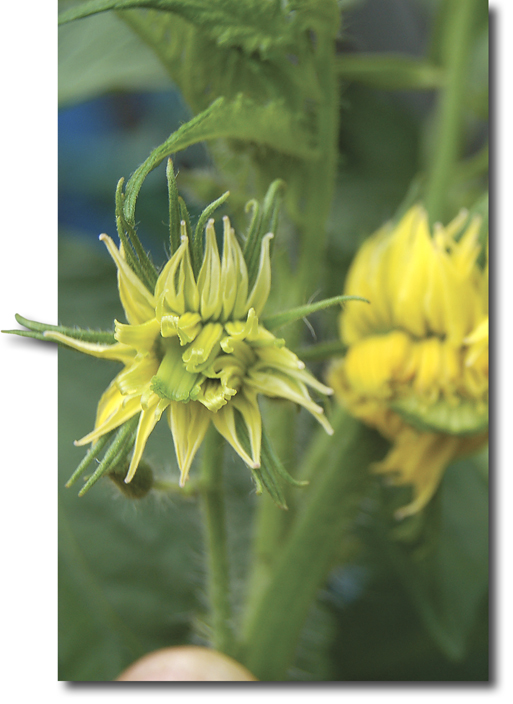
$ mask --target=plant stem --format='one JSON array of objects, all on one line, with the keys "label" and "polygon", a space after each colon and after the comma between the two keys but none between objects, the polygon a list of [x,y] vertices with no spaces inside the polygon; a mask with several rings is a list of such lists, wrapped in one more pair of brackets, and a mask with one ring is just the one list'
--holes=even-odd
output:
[{"label": "plant stem", "polygon": [[307,175],[307,193],[302,225],[301,254],[298,275],[299,289],[297,299],[302,301],[310,297],[318,285],[321,276],[325,252],[326,226],[334,191],[338,153],[338,124],[339,120],[338,83],[335,60],[335,39],[337,27],[333,31],[318,32],[315,63],[322,95],[322,104],[319,110],[319,148],[321,156],[318,161],[305,163],[304,169]]},{"label": "plant stem", "polygon": [[435,135],[433,154],[428,172],[425,201],[431,224],[444,219],[447,193],[453,178],[455,165],[460,152],[464,96],[466,88],[466,72],[468,64],[473,21],[477,0],[450,0],[452,6],[447,14],[443,39],[444,59],[446,78],[445,88],[441,90],[437,109]]},{"label": "plant stem", "polygon": [[[281,544],[291,517],[291,511],[280,510],[269,495],[264,493],[258,500],[253,542],[251,568],[248,583],[245,615],[252,611],[253,607],[270,580],[276,551]],[[271,432],[274,448],[280,458],[287,468],[294,465],[295,433],[295,408],[278,402],[274,407],[267,407],[269,412],[266,416],[267,426]],[[290,487],[284,486],[285,495],[290,494]]]},{"label": "plant stem", "polygon": [[340,410],[336,419],[335,437],[325,445],[324,452],[316,452],[317,472],[313,473],[311,488],[281,550],[276,557],[272,576],[266,589],[248,617],[242,650],[237,656],[261,681],[283,681],[293,659],[300,632],[316,593],[326,578],[335,558],[340,552],[346,535],[357,512],[368,481],[368,464],[382,457],[385,445],[377,435]]},{"label": "plant stem", "polygon": [[201,492],[205,523],[208,570],[207,585],[211,614],[211,647],[227,654],[234,654],[234,639],[230,597],[230,586],[222,479],[224,441],[211,425],[207,433],[204,443]]}]

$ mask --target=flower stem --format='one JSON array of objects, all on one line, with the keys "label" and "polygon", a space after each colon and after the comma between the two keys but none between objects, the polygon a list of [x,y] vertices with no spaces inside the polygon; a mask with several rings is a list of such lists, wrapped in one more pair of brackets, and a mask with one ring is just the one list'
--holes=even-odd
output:
[{"label": "flower stem", "polygon": [[292,662],[300,632],[316,593],[326,578],[357,512],[368,481],[367,465],[383,456],[384,444],[377,435],[340,410],[335,420],[335,435],[325,446],[323,453],[316,453],[319,464],[310,489],[282,548],[276,557],[272,576],[264,592],[247,619],[243,645],[238,657],[261,681],[280,681],[285,679],[288,668]]},{"label": "flower stem", "polygon": [[[280,510],[268,494],[262,494],[258,500],[255,522],[250,575],[248,581],[246,608],[245,614],[251,613],[254,605],[267,585],[271,577],[275,554],[278,548],[282,543],[292,512]],[[296,409],[287,405],[277,402],[267,408],[269,412],[266,418],[272,437],[274,448],[280,458],[288,468],[294,465],[295,445],[295,421]],[[290,487],[283,487],[289,505],[288,495]]]},{"label": "flower stem", "polygon": [[208,576],[207,585],[211,614],[211,647],[227,654],[234,654],[234,639],[230,597],[230,583],[222,479],[224,441],[211,425],[206,435],[203,454],[201,492],[205,522]]},{"label": "flower stem", "polygon": [[433,153],[428,172],[425,201],[431,224],[444,219],[447,194],[453,178],[456,161],[460,154],[464,98],[466,87],[466,78],[474,17],[477,3],[482,0],[451,0],[445,24],[445,35],[442,39],[446,77],[445,87],[441,91],[439,95],[436,119],[436,129]]}]

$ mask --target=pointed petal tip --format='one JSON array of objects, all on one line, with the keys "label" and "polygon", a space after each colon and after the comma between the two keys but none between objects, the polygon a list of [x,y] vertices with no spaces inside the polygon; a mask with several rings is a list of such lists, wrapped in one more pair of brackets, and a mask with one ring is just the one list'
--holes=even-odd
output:
[{"label": "pointed petal tip", "polygon": [[179,480],[179,486],[180,488],[184,488],[188,478],[188,471],[186,472],[182,472],[182,473]]},{"label": "pointed petal tip", "polygon": [[407,511],[408,507],[404,507],[404,508],[396,510],[393,515],[396,521],[400,521],[404,520],[407,516],[415,512],[413,511],[408,510]]}]

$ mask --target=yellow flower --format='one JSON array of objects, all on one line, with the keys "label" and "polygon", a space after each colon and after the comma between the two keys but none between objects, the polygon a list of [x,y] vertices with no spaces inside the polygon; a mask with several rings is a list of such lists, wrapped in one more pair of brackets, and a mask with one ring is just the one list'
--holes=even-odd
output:
[{"label": "yellow flower", "polygon": [[446,227],[437,225],[431,238],[426,212],[419,205],[409,210],[395,227],[385,226],[367,240],[358,252],[347,276],[345,293],[370,299],[370,306],[348,307],[340,315],[340,336],[348,348],[345,359],[334,361],[327,378],[340,401],[355,416],[375,428],[393,444],[384,461],[374,465],[375,472],[391,474],[391,482],[413,485],[413,501],[396,514],[401,517],[415,513],[425,506],[438,486],[445,468],[453,459],[476,449],[486,443],[488,419],[488,271],[476,263],[481,250],[478,240],[480,218],[472,219],[458,238],[468,216],[463,212]]},{"label": "yellow flower", "polygon": [[[99,401],[94,430],[75,444],[80,445],[97,442],[100,438],[139,414],[134,450],[125,481],[130,482],[136,471],[149,435],[165,411],[172,434],[183,487],[195,455],[211,422],[249,466],[256,469],[260,466],[261,442],[261,417],[257,400],[258,394],[290,400],[305,407],[331,433],[331,428],[320,406],[311,400],[307,386],[322,394],[331,394],[331,390],[313,377],[296,355],[284,347],[284,340],[277,338],[260,324],[259,319],[270,290],[270,233],[262,238],[258,272],[250,290],[247,266],[229,219],[225,217],[222,256],[218,250],[213,219],[208,221],[203,259],[198,275],[194,274],[185,222],[181,222],[181,243],[160,273],[153,294],[149,291],[130,267],[123,253],[106,234],[101,236],[117,266],[119,293],[128,324],[115,321],[115,344],[109,345],[82,341],[58,332],[44,332],[46,337],[88,354],[121,362],[125,367],[114,379]],[[237,430],[237,412],[245,424],[250,445],[250,455],[244,448]]]}]

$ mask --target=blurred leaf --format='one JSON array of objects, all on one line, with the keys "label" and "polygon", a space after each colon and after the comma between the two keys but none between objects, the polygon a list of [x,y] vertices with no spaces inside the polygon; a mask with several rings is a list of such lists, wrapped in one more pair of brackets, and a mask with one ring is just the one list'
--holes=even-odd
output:
[{"label": "blurred leaf", "polygon": [[81,102],[114,90],[141,91],[165,89],[170,87],[170,79],[154,52],[142,41],[114,14],[107,13],[91,18],[88,22],[72,24],[61,27],[59,31],[59,72],[58,93],[60,106]]},{"label": "blurred leaf", "polygon": [[432,545],[425,549],[410,549],[398,542],[390,542],[387,548],[390,557],[404,585],[426,628],[446,656],[456,661],[464,659],[469,643],[469,638],[475,625],[477,616],[486,598],[488,583],[488,503],[487,485],[473,460],[467,459],[454,464],[447,470],[440,489],[440,511],[437,536]]}]

